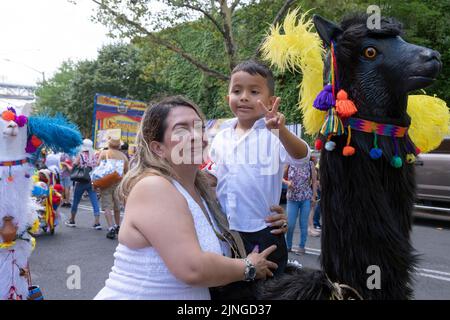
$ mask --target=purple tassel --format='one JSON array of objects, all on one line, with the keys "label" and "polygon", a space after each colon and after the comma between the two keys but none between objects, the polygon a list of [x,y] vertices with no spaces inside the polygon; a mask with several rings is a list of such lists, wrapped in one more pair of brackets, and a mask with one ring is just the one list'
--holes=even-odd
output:
[{"label": "purple tassel", "polygon": [[27,144],[25,150],[28,153],[33,153],[37,150],[36,147],[34,147],[31,141],[31,137],[27,142]]},{"label": "purple tassel", "polygon": [[319,93],[314,101],[313,105],[316,109],[324,111],[328,110],[336,104],[336,101],[332,93],[332,86],[330,85],[326,85],[320,93]]}]

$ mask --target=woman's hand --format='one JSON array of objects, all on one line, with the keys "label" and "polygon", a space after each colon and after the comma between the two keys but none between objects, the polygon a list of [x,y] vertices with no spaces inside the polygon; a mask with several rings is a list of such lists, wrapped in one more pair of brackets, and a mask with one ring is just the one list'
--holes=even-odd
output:
[{"label": "woman's hand", "polygon": [[271,261],[267,260],[267,258],[270,254],[276,250],[276,245],[273,245],[259,253],[257,248],[250,254],[246,257],[252,262],[256,269],[256,275],[255,279],[265,279],[268,277],[273,277],[273,273],[270,269],[274,270],[278,267],[277,264]]},{"label": "woman's hand", "polygon": [[277,235],[286,233],[288,229],[287,220],[287,216],[284,210],[281,206],[275,205],[270,208],[272,212],[276,212],[265,219],[266,223],[268,223],[273,227],[279,227],[276,229],[271,230],[271,233]]}]

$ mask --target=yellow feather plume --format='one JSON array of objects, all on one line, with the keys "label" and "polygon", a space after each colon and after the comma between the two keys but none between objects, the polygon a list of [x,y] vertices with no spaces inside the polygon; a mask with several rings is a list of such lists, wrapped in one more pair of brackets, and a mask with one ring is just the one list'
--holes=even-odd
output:
[{"label": "yellow feather plume", "polygon": [[306,19],[307,12],[303,14],[298,18],[299,9],[295,9],[287,14],[283,24],[283,28],[284,34],[281,34],[281,26],[279,25],[272,27],[262,46],[262,55],[263,59],[270,61],[271,65],[275,65],[283,72],[287,69],[293,72],[301,72],[304,77],[299,87],[299,95],[300,99],[299,103],[303,116],[303,123],[306,133],[311,134],[318,133],[325,119],[326,113],[312,107],[313,102],[318,93],[323,89],[323,72],[324,66],[323,59],[325,51],[322,46],[322,42],[318,34],[311,31],[313,24],[312,19]]},{"label": "yellow feather plume", "polygon": [[450,122],[450,113],[445,101],[438,98],[425,95],[410,95],[408,98],[407,112],[411,118],[411,124],[408,133],[415,145],[423,152],[428,152],[438,147],[445,136],[449,134]]}]

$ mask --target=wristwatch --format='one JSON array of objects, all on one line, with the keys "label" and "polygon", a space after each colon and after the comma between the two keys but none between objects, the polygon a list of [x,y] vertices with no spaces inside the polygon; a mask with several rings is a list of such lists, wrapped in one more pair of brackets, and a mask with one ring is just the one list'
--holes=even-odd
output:
[{"label": "wristwatch", "polygon": [[251,281],[255,280],[256,274],[256,268],[248,258],[245,258],[244,261],[246,264],[244,275],[245,275],[245,281]]}]

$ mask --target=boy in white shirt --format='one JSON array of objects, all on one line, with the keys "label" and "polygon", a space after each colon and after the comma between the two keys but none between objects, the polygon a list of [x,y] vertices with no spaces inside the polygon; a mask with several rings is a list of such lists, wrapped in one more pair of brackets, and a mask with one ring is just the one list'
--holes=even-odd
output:
[{"label": "boy in white shirt", "polygon": [[248,254],[256,248],[261,251],[273,244],[277,244],[277,250],[267,258],[278,264],[277,275],[283,272],[287,262],[288,254],[284,235],[273,234],[272,229],[264,220],[271,214],[270,209],[272,205],[278,205],[281,193],[282,184],[283,168],[286,163],[294,166],[308,160],[310,155],[309,147],[304,141],[294,135],[286,128],[284,115],[277,111],[281,100],[274,95],[274,81],[272,72],[265,66],[253,60],[248,60],[235,67],[231,75],[227,100],[232,111],[236,118],[230,120],[222,126],[223,130],[218,133],[211,144],[210,155],[211,160],[216,164],[217,188],[217,196],[230,224],[230,229],[240,231]]}]

